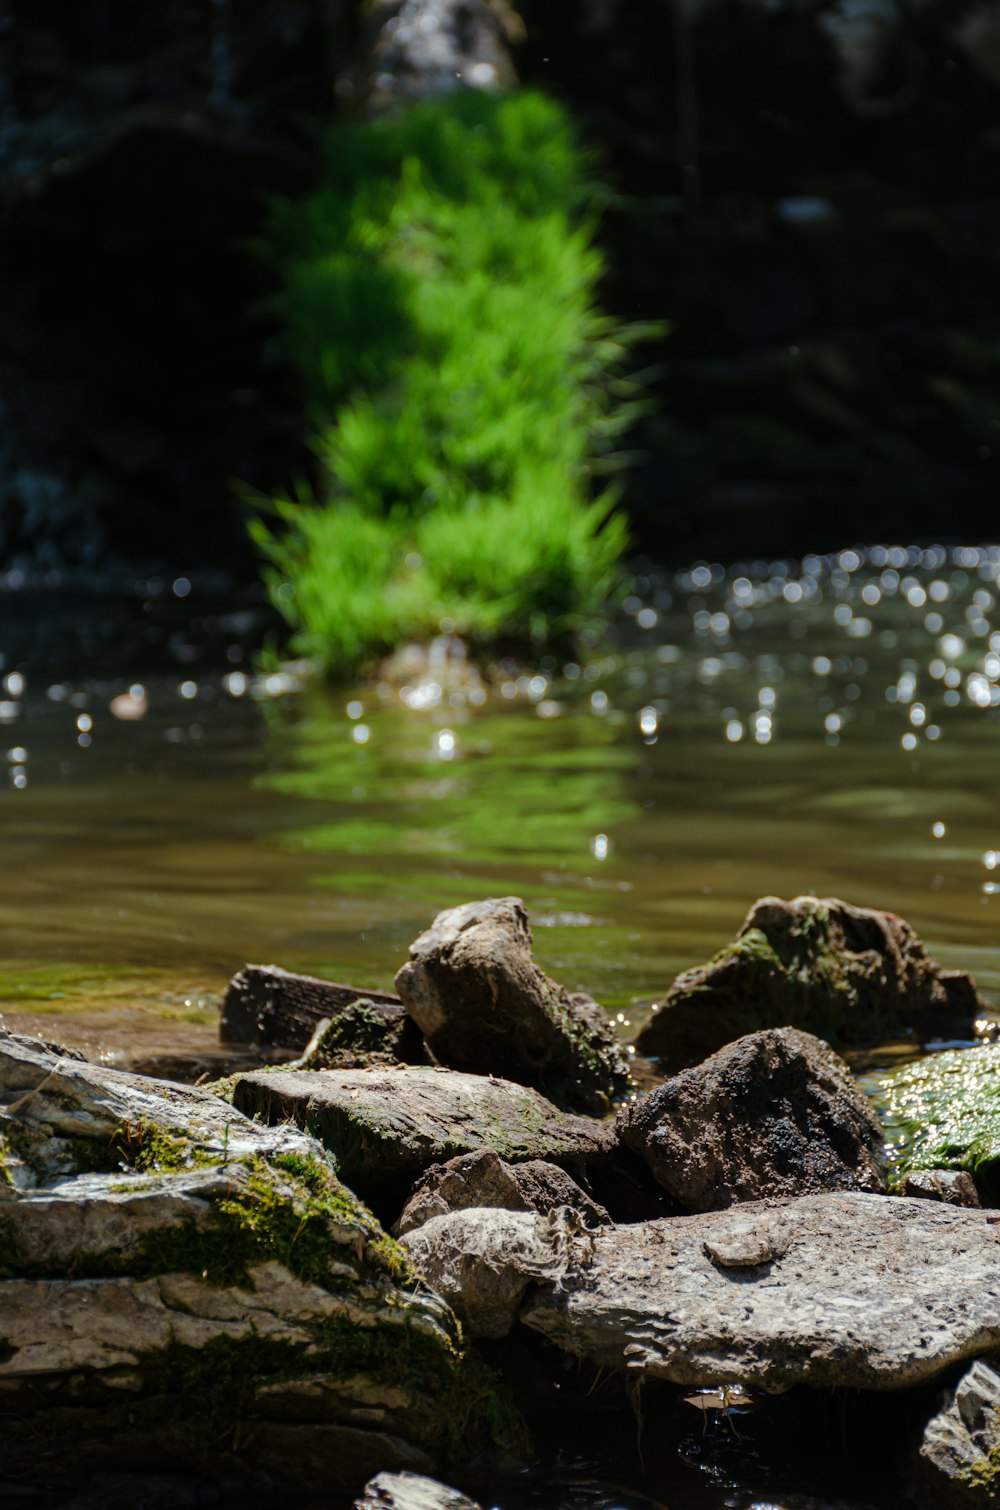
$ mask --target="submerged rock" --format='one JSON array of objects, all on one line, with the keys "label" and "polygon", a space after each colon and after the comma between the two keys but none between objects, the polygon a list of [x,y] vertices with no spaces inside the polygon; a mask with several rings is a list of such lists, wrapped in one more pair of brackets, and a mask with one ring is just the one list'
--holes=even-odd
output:
[{"label": "submerged rock", "polygon": [[894,1172],[899,1180],[918,1170],[965,1170],[971,1175],[983,1204],[1000,1205],[1000,1045],[939,1052],[887,1074],[879,1079],[875,1100],[881,1110]]},{"label": "submerged rock", "polygon": [[545,1213],[564,1207],[573,1208],[587,1227],[611,1223],[609,1213],[594,1201],[564,1170],[553,1164],[538,1160],[517,1164],[506,1163],[492,1150],[482,1149],[429,1168],[418,1182],[393,1230],[398,1234],[405,1234],[435,1217],[454,1211],[479,1207]]},{"label": "submerged rock", "polygon": [[757,1032],[733,1042],[697,1067],[683,1071],[655,1090],[622,1108],[618,1121],[623,1142],[645,1158],[661,1186],[688,1211],[709,1211],[767,1197],[788,1197],[821,1190],[855,1189],[885,1191],[881,1155],[882,1133],[878,1118],[845,1064],[824,1042],[794,1028]]},{"label": "submerged rock", "polygon": [[605,1012],[590,998],[567,990],[544,975],[531,959],[532,938],[523,901],[510,897],[472,903],[439,913],[433,924],[410,947],[410,960],[396,975],[396,989],[440,1062],[474,1073],[494,1073],[537,1088],[561,1106],[576,1111],[600,1115],[632,1088],[625,1053]]},{"label": "submerged rock", "polygon": [[[436,1218],[408,1236],[405,1244],[427,1280],[459,1305],[474,1305],[496,1291],[498,1267],[502,1272],[508,1316],[512,1323],[519,1274],[522,1287],[519,1319],[562,1349],[601,1367],[691,1386],[732,1384],[777,1391],[793,1385],[895,1390],[933,1380],[956,1364],[1000,1344],[1000,1266],[995,1225],[986,1213],[896,1197],[842,1192],[807,1196],[782,1204],[755,1203],[724,1211],[587,1231],[566,1220],[512,1212],[466,1211]],[[489,1315],[498,1325],[503,1311],[499,1303]]]},{"label": "submerged rock", "polygon": [[749,1031],[770,1027],[792,1026],[809,1031],[838,1047],[875,1042],[899,1033],[915,1032],[921,1042],[937,1036],[974,1038],[976,1021],[986,1009],[969,975],[944,969],[931,957],[909,925],[891,913],[856,907],[837,899],[803,896],[790,901],[769,897],[756,901],[736,938],[706,965],[682,973],[654,1009],[654,1016],[635,1039],[639,1053],[660,1059],[662,1069],[683,1068]]},{"label": "submerged rock", "polygon": [[458,1491],[422,1475],[406,1472],[402,1473],[379,1473],[366,1487],[363,1497],[355,1502],[355,1510],[481,1510],[480,1506]]},{"label": "submerged rock", "polygon": [[421,1290],[404,1254],[330,1168],[320,1146],[295,1127],[260,1127],[205,1091],[169,1085],[67,1058],[31,1041],[0,1033],[0,1396],[5,1476],[72,1482],[102,1466],[168,1470],[181,1460],[208,1477],[356,1492],[379,1467],[417,1468],[516,1448],[520,1427],[494,1381],[464,1348],[457,1323],[443,1301]]},{"label": "submerged rock", "polygon": [[613,1125],[561,1112],[536,1091],[492,1076],[465,1074],[426,1066],[388,1069],[328,1071],[267,1070],[235,1078],[232,1103],[242,1112],[271,1124],[296,1123],[317,1137],[332,1154],[343,1181],[369,1201],[402,1203],[416,1178],[430,1166],[478,1149],[491,1149],[509,1164],[542,1158],[583,1176],[590,1165],[610,1162],[618,1145]]},{"label": "submerged rock", "polygon": [[928,1510],[973,1510],[1000,1505],[1000,1372],[984,1360],[977,1360],[949,1395],[943,1409],[927,1423],[918,1455],[918,1502]]}]

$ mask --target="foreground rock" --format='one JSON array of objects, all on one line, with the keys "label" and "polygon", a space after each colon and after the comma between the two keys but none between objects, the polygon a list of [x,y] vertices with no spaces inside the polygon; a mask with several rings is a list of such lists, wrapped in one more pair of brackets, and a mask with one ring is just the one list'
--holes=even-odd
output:
[{"label": "foreground rock", "polygon": [[697,1067],[682,1072],[657,1089],[622,1108],[618,1121],[623,1142],[645,1158],[661,1186],[688,1211],[709,1211],[767,1197],[788,1197],[824,1190],[885,1190],[881,1161],[882,1130],[875,1113],[844,1062],[821,1040],[791,1028],[762,1031],[737,1040]]},{"label": "foreground rock", "polygon": [[952,1366],[1000,1344],[1000,1253],[996,1227],[987,1214],[924,1201],[847,1192],[806,1196],[778,1206],[759,1203],[724,1211],[585,1232],[555,1218],[508,1212],[466,1211],[435,1219],[404,1239],[417,1265],[437,1291],[474,1314],[478,1296],[495,1293],[498,1252],[521,1267],[520,1320],[568,1352],[612,1370],[699,1387],[737,1382],[772,1390],[794,1385],[892,1390],[932,1380]]},{"label": "foreground rock", "polygon": [[593,1200],[562,1168],[539,1160],[531,1160],[517,1165],[506,1163],[492,1150],[483,1149],[429,1168],[418,1182],[393,1230],[399,1234],[407,1233],[435,1217],[475,1207],[546,1213],[567,1207],[577,1213],[582,1223],[588,1227],[609,1224],[611,1219],[607,1211]]},{"label": "foreground rock", "polygon": [[[226,990],[220,1023],[220,1039],[224,1044],[304,1050],[321,1023],[333,1019],[362,999],[372,1007],[371,1018],[383,1015],[386,1028],[400,1034],[407,1023],[399,998],[391,994],[372,991],[286,971],[276,966],[247,965],[231,979]],[[423,1054],[419,1032],[410,1024],[399,1053],[408,1062],[422,1062]]]},{"label": "foreground rock", "polygon": [[875,1100],[883,1114],[885,1133],[891,1145],[894,1171],[901,1180],[916,1171],[959,1170],[968,1172],[984,1205],[1000,1205],[1000,1046],[986,1046],[965,1050],[944,1051],[908,1065],[881,1078]]},{"label": "foreground rock", "polygon": [[481,1510],[480,1506],[461,1493],[422,1475],[407,1472],[403,1473],[381,1473],[366,1486],[364,1494],[355,1504],[355,1510]]},{"label": "foreground rock", "polygon": [[536,1091],[490,1076],[478,1076],[432,1068],[410,1067],[382,1070],[322,1071],[269,1070],[238,1076],[233,1086],[233,1105],[248,1116],[276,1125],[292,1122],[316,1136],[333,1155],[343,1180],[368,1201],[401,1205],[417,1177],[430,1166],[478,1149],[490,1149],[510,1164],[539,1159],[554,1163],[583,1179],[591,1166],[610,1163],[618,1145],[613,1125],[560,1112]]},{"label": "foreground rock", "polygon": [[973,1364],[949,1396],[942,1410],[928,1423],[918,1452],[918,1502],[929,1510],[973,1510],[1000,1505],[1000,1372],[980,1359]]},{"label": "foreground rock", "polygon": [[493,1073],[539,1089],[559,1105],[575,1111],[601,1115],[630,1090],[631,1082],[625,1054],[604,1011],[588,997],[573,993],[549,979],[531,960],[531,936],[524,904],[516,897],[476,902],[442,912],[410,948],[411,960],[397,973],[396,988],[438,1059],[453,1068],[480,1073]]},{"label": "foreground rock", "polygon": [[170,1470],[180,1461],[207,1477],[355,1493],[379,1467],[428,1469],[455,1456],[511,1452],[519,1429],[490,1376],[464,1350],[455,1319],[443,1303],[420,1289],[404,1255],[328,1167],[321,1148],[295,1127],[259,1127],[207,1092],[165,1084],[77,1061],[28,1040],[0,1033],[0,1400],[5,1476],[71,1482],[101,1466]]},{"label": "foreground rock", "polygon": [[936,1036],[972,1038],[985,1006],[968,974],[941,969],[907,923],[892,914],[853,906],[834,898],[820,899],[807,896],[788,901],[770,897],[755,902],[734,942],[728,945],[706,965],[680,974],[635,1042],[640,1053],[660,1059],[662,1069],[681,1069],[752,1030],[789,1025],[810,1031],[837,1047],[870,1043],[913,1031],[923,1043]]}]

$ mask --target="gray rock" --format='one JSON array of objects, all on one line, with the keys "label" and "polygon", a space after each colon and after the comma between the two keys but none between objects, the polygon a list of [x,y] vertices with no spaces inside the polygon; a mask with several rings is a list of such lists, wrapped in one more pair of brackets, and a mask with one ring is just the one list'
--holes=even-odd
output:
[{"label": "gray rock", "polygon": [[14,1035],[0,1034],[0,1390],[4,1419],[4,1472],[72,1482],[100,1467],[140,1464],[152,1472],[180,1461],[207,1475],[266,1482],[280,1464],[281,1482],[319,1488],[335,1473],[345,1492],[354,1492],[381,1466],[429,1469],[452,1437],[456,1408],[474,1402],[470,1457],[496,1446],[506,1458],[517,1436],[516,1416],[463,1348],[457,1321],[441,1300],[421,1290],[403,1254],[335,1175],[321,1146],[295,1127],[261,1127],[209,1093],[160,1083],[70,1058]]},{"label": "gray rock", "polygon": [[624,1051],[606,1014],[591,998],[570,992],[547,977],[531,960],[531,935],[523,902],[514,897],[476,902],[442,912],[410,947],[410,961],[396,974],[397,991],[440,1062],[465,1071],[496,1074],[538,1088],[559,1105],[577,1111],[600,1115],[631,1089],[631,1081]]},{"label": "gray rock", "polygon": [[737,936],[706,965],[685,972],[676,979],[636,1039],[636,1049],[672,1071],[694,1063],[740,1036],[758,1029],[789,1025],[813,1032],[836,1047],[881,1041],[897,1032],[913,1030],[923,1042],[935,1036],[974,1038],[974,1023],[986,1008],[968,974],[941,969],[906,922],[890,913],[852,906],[838,899],[803,896],[790,901],[767,896],[754,904]]},{"label": "gray rock", "polygon": [[242,1112],[270,1124],[297,1123],[312,1133],[332,1152],[343,1180],[367,1201],[402,1201],[416,1178],[432,1165],[481,1148],[491,1149],[511,1164],[540,1158],[581,1173],[592,1161],[609,1161],[618,1145],[613,1124],[562,1113],[536,1091],[490,1076],[478,1076],[433,1068],[411,1067],[380,1070],[303,1071],[269,1070],[237,1077],[232,1102]]},{"label": "gray rock", "polygon": [[366,1487],[363,1497],[355,1502],[355,1510],[482,1510],[479,1505],[460,1492],[424,1476],[404,1471],[404,1473],[379,1473]]},{"label": "gray rock", "polygon": [[518,1165],[507,1164],[492,1150],[482,1149],[430,1168],[417,1183],[394,1229],[399,1234],[414,1230],[428,1220],[452,1211],[481,1207],[547,1213],[561,1207],[569,1207],[577,1211],[585,1225],[592,1226],[607,1224],[611,1220],[606,1210],[591,1199],[564,1170],[552,1164],[534,1159]]},{"label": "gray rock", "polygon": [[661,1186],[688,1211],[709,1211],[768,1197],[789,1197],[822,1190],[855,1189],[884,1191],[881,1125],[846,1064],[821,1040],[790,1027],[749,1034],[620,1110],[618,1124],[623,1142],[645,1158]]},{"label": "gray rock", "polygon": [[365,97],[369,110],[377,114],[417,100],[449,94],[460,88],[495,90],[512,85],[517,80],[508,49],[511,41],[523,33],[519,20],[512,6],[492,0],[375,0],[365,8],[365,60],[350,82],[355,90]]},{"label": "gray rock", "polygon": [[320,1020],[301,1057],[288,1067],[299,1069],[358,1068],[427,1063],[428,1059],[418,1028],[402,1007],[387,1007],[363,998],[344,1006],[334,1017]]},{"label": "gray rock", "polygon": [[566,1213],[557,1211],[545,1217],[496,1209],[478,1208],[433,1218],[400,1240],[417,1268],[434,1290],[448,1302],[472,1337],[495,1339],[506,1337],[516,1322],[524,1295],[533,1281],[561,1278],[572,1255],[572,1237],[581,1224],[567,1221]]},{"label": "gray rock", "polygon": [[941,1411],[927,1423],[919,1451],[917,1469],[919,1503],[928,1510],[973,1510],[1000,1505],[1000,1374],[994,1366],[978,1359],[950,1393]]},{"label": "gray rock", "polygon": [[[488,1293],[498,1264],[506,1264],[505,1292],[513,1294],[518,1269],[525,1284],[519,1319],[573,1355],[610,1369],[695,1387],[737,1383],[769,1390],[795,1385],[891,1390],[922,1383],[1000,1343],[1000,1268],[996,1225],[988,1213],[903,1198],[843,1192],[807,1196],[782,1204],[757,1203],[722,1211],[584,1232],[559,1219],[512,1212],[465,1211],[434,1219],[404,1240],[422,1273],[448,1297]],[[499,1304],[489,1318],[499,1325]]]},{"label": "gray rock", "polygon": [[899,1188],[899,1193],[904,1196],[934,1200],[957,1206],[976,1208],[982,1205],[972,1176],[967,1170],[933,1169],[911,1171],[904,1178]]}]

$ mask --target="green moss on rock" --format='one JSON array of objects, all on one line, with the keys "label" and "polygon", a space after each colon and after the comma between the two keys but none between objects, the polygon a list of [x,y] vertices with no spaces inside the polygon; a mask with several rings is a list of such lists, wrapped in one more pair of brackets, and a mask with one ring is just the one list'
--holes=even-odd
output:
[{"label": "green moss on rock", "polygon": [[928,1169],[964,1169],[971,1174],[984,1204],[1000,1205],[1000,1046],[984,1046],[970,1049],[945,1051],[925,1058],[880,1078],[874,1085],[876,1103],[883,1118],[893,1178],[900,1182],[910,1171]]}]

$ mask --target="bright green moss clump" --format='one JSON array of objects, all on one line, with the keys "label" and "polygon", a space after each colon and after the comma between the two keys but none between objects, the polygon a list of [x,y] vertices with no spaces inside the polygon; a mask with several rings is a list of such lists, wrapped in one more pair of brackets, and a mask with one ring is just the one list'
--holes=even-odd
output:
[{"label": "bright green moss clump", "polygon": [[598,611],[616,584],[626,531],[609,492],[592,499],[590,476],[610,467],[615,437],[632,417],[634,386],[620,376],[628,346],[641,332],[617,328],[594,308],[602,261],[591,240],[596,188],[561,107],[531,91],[498,97],[469,92],[421,105],[393,118],[336,128],[326,139],[321,180],[309,197],[274,209],[270,246],[280,281],[277,308],[317,426],[314,443],[322,468],[321,487],[274,501],[272,521],[252,524],[273,599],[292,628],[292,648],[333,672],[349,670],[404,638],[433,636],[444,624],[478,642],[566,640]]},{"label": "bright green moss clump", "polygon": [[875,1099],[883,1117],[893,1173],[898,1180],[914,1169],[965,1169],[971,1174],[984,1201],[991,1206],[1000,1203],[1000,1046],[986,1046],[970,1049],[941,1052],[904,1067],[878,1080]]}]

